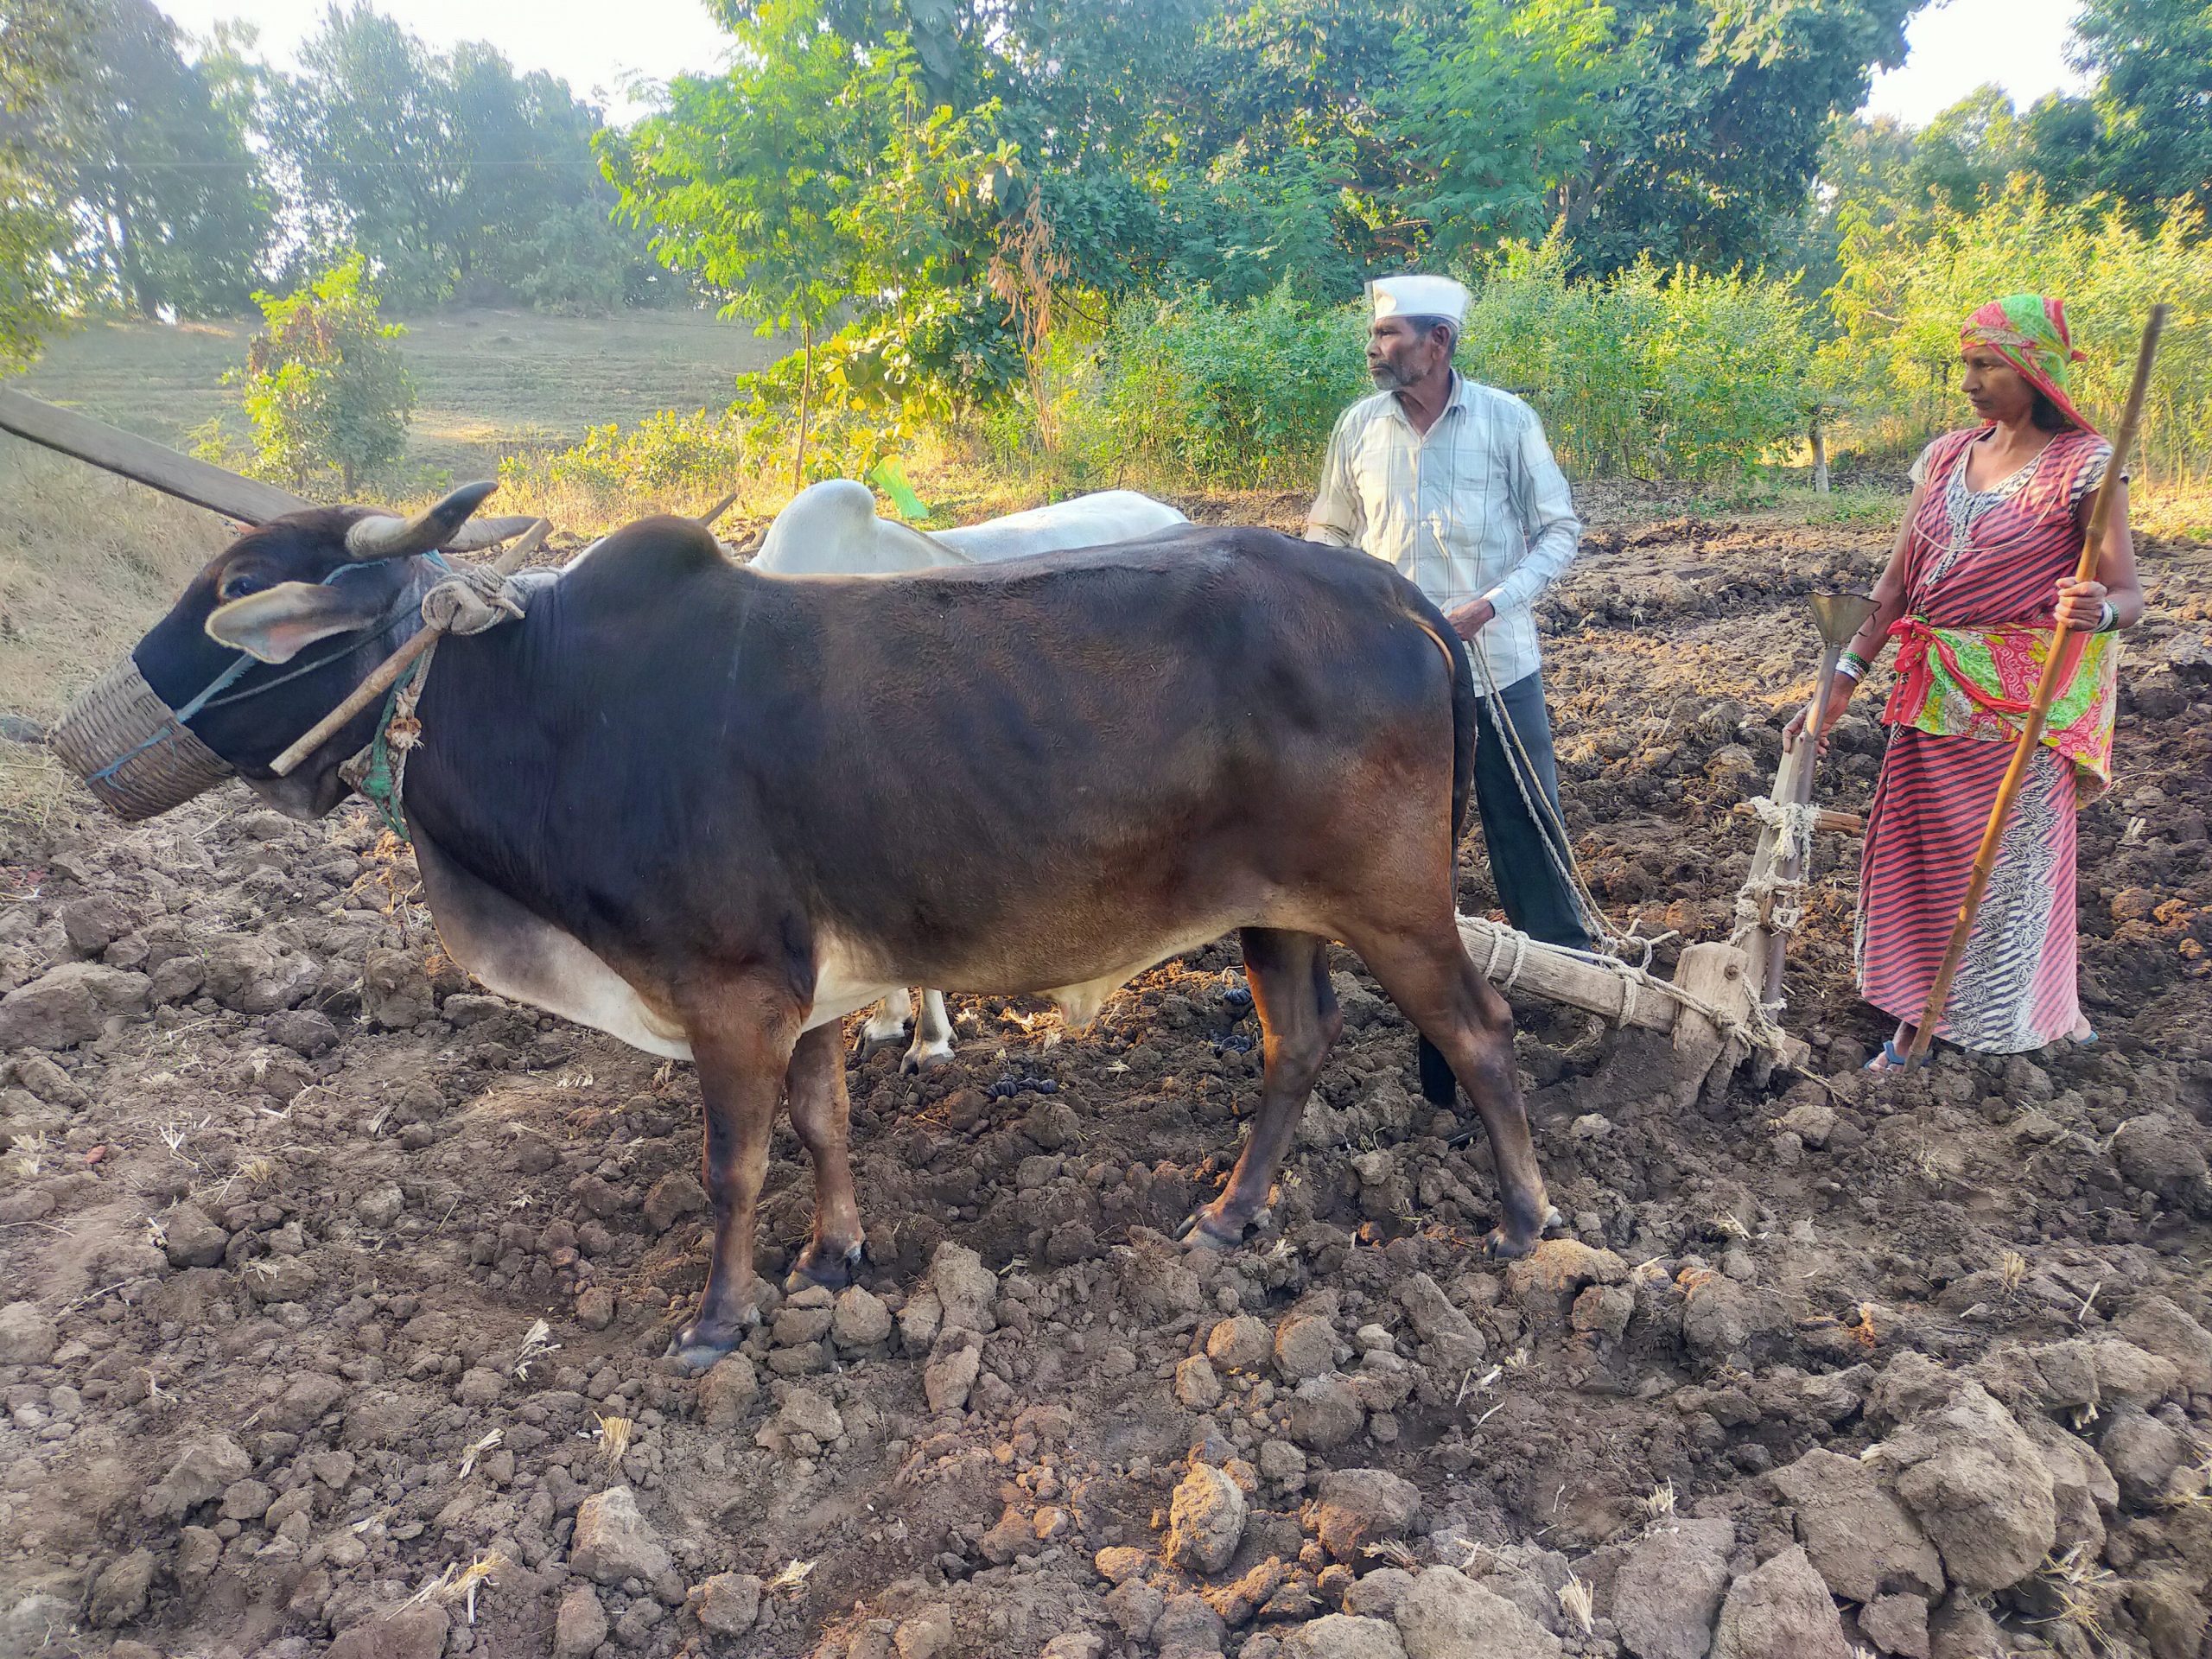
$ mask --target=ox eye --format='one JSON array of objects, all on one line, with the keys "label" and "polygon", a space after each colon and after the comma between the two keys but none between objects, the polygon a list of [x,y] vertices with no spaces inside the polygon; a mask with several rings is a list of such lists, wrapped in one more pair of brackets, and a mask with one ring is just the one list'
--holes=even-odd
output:
[{"label": "ox eye", "polygon": [[266,589],[270,584],[259,576],[248,573],[237,573],[225,576],[219,588],[219,598],[226,603]]}]

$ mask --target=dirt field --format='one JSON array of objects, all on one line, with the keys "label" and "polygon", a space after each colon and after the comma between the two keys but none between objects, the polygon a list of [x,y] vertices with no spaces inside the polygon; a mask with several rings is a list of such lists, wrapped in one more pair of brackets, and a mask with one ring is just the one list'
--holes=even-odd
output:
[{"label": "dirt field", "polygon": [[[856,1163],[873,1251],[858,1292],[797,1298],[703,1382],[672,1375],[658,1357],[704,1279],[693,1075],[480,993],[441,958],[406,856],[356,808],[302,829],[231,789],[147,827],[16,820],[0,855],[0,1109],[8,1169],[0,1181],[0,1652],[406,1659],[734,1654],[851,1659],[1186,1655],[1789,1659],[2044,1651],[2196,1659],[2212,1570],[2212,1306],[2202,1269],[2211,1237],[2212,944],[2210,552],[2149,549],[2153,614],[2124,668],[2120,788],[2085,814],[2080,918],[2094,1046],[1878,1081],[1858,1070],[1885,1025],[1850,994],[1851,842],[1826,839],[1787,1015],[1815,1065],[1682,1108],[1653,1089],[1653,1057],[1582,1017],[1523,1006],[1519,1055],[1563,1235],[1504,1272],[1472,1256],[1495,1193],[1479,1133],[1419,1100],[1412,1033],[1348,957],[1338,963],[1347,1017],[1264,1237],[1236,1255],[1185,1257],[1165,1236],[1226,1173],[1257,1078],[1231,946],[1151,973],[1083,1035],[988,998],[960,1004],[957,1063],[917,1082],[885,1051],[853,1061]],[[1872,577],[1887,528],[1618,514],[1551,601],[1551,688],[1570,817],[1590,880],[1617,920],[1721,938],[1753,837],[1727,807],[1765,789],[1815,644],[1802,594]],[[805,1230],[810,1185],[787,1133],[769,1179],[764,1267],[778,1267]],[[1831,805],[1864,807],[1882,741],[1864,698],[1821,781]],[[1492,904],[1478,846],[1469,850],[1463,907]]]}]

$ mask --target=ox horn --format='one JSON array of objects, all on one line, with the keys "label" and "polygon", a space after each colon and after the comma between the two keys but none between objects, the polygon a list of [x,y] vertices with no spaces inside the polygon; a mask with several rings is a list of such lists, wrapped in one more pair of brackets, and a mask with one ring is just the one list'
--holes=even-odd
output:
[{"label": "ox horn", "polygon": [[358,561],[376,561],[410,556],[441,549],[461,552],[475,551],[521,533],[536,521],[528,517],[493,519],[469,525],[468,518],[498,486],[492,482],[478,482],[458,487],[410,520],[387,514],[372,514],[357,520],[347,531],[345,545],[349,558]]}]

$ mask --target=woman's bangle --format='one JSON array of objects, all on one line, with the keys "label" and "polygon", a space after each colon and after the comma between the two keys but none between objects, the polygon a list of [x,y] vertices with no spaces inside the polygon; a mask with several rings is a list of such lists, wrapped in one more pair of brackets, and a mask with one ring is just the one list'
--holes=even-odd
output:
[{"label": "woman's bangle", "polygon": [[2119,625],[2118,613],[2113,601],[2108,599],[2102,601],[2101,619],[2094,632],[2101,633],[2115,631]]},{"label": "woman's bangle", "polygon": [[1847,651],[1839,659],[1836,671],[1855,682],[1861,680],[1872,665],[1868,660],[1856,652]]}]

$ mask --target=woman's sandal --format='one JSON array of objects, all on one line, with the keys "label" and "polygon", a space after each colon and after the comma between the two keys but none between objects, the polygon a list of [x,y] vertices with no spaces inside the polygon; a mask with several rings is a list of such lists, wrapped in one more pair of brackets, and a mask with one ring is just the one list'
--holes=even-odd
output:
[{"label": "woman's sandal", "polygon": [[1868,1071],[1901,1069],[1905,1065],[1907,1057],[1898,1050],[1893,1039],[1884,1040],[1881,1051],[1866,1063],[1862,1069]]}]

